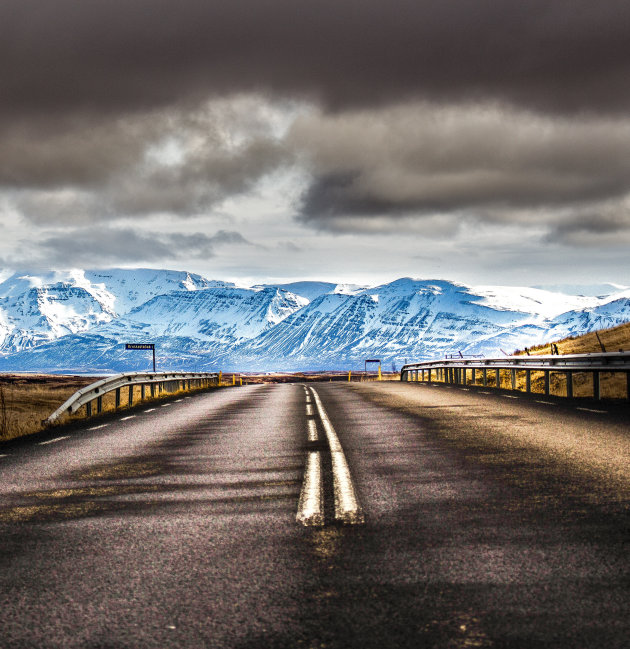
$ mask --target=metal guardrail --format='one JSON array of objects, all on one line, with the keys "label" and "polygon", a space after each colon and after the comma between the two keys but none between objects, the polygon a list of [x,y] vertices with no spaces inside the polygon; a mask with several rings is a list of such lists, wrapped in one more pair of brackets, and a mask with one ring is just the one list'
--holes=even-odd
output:
[{"label": "metal guardrail", "polygon": [[544,394],[548,396],[550,392],[550,374],[555,373],[566,374],[566,397],[573,398],[573,375],[580,373],[593,373],[593,399],[602,399],[600,374],[606,372],[620,372],[626,374],[626,398],[630,400],[630,352],[612,352],[608,353],[560,355],[514,356],[495,358],[461,358],[426,361],[404,365],[401,370],[401,381],[410,381],[439,382],[457,385],[476,385],[477,372],[481,372],[482,387],[488,387],[488,372],[495,372],[495,381],[497,386],[501,386],[500,377],[501,370],[509,370],[511,374],[510,386],[512,390],[517,390],[517,372],[525,372],[525,392],[531,393],[531,372],[544,372]]},{"label": "metal guardrail", "polygon": [[141,400],[145,398],[147,387],[152,397],[164,390],[172,391],[205,387],[219,384],[220,373],[184,373],[162,372],[153,373],[139,372],[134,372],[115,375],[98,381],[77,391],[43,422],[47,424],[53,423],[64,413],[74,413],[85,404],[87,417],[92,415],[92,402],[96,400],[96,412],[100,413],[102,409],[102,396],[112,391],[116,392],[116,407],[119,407],[121,402],[120,397],[122,388],[128,387],[128,394],[127,405],[133,405],[133,388],[138,385],[141,387]]}]

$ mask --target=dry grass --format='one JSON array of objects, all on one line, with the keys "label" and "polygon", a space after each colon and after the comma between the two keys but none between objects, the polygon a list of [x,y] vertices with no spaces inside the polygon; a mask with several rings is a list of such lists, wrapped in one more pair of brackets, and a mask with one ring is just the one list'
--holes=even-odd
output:
[{"label": "dry grass", "polygon": [[77,390],[99,379],[94,377],[36,375],[2,375],[0,379],[0,440],[7,440],[36,432],[42,429],[42,420],[46,418]]},{"label": "dry grass", "polygon": [[[44,427],[43,421],[79,389],[97,381],[99,377],[64,376],[48,375],[1,375],[0,380],[0,441],[6,441],[41,431]],[[118,409],[129,407],[129,388],[123,388],[120,392],[120,407],[116,408],[115,391],[105,393],[102,398],[102,413],[112,412]],[[55,424],[64,424],[85,418],[87,409],[83,407],[73,415],[63,414]],[[141,402],[141,385],[133,385],[132,406]],[[164,391],[160,394],[157,386],[154,400],[167,396],[172,396],[185,391],[179,390],[170,392]],[[147,386],[143,403],[153,399]],[[231,376],[229,382],[223,380],[223,385],[232,385]],[[96,414],[95,402],[93,402],[93,414]]]},{"label": "dry grass", "polygon": [[[606,352],[630,351],[630,323],[625,323],[612,328],[604,329],[578,336],[565,338],[554,343],[557,347],[559,354],[570,354],[601,353],[603,347]],[[600,373],[600,390],[603,398],[624,398],[626,394],[626,376],[621,373]],[[575,397],[588,397],[593,395],[593,378],[591,373],[576,373],[573,377],[573,389]],[[550,389],[552,394],[566,395],[566,375],[552,373],[550,379]],[[527,349],[531,355],[551,354],[551,343]],[[542,373],[538,373],[535,384],[532,375],[532,389],[536,386],[536,391],[543,392],[544,380]],[[518,389],[524,389],[525,380],[524,376],[517,379]],[[526,353],[519,350],[516,355]]]},{"label": "dry grass", "polygon": [[[630,322],[609,329],[605,329],[575,337],[571,337],[552,343],[548,343],[524,350],[515,351],[514,355],[522,355],[528,352],[533,355],[542,355],[551,354],[552,345],[557,345],[559,354],[602,353],[602,345],[607,352],[630,351]],[[600,372],[600,396],[605,399],[625,399],[627,395],[627,380],[624,372]],[[573,375],[573,396],[592,398],[594,393],[593,376],[591,372],[575,373]],[[551,371],[550,376],[550,395],[567,396],[567,378],[565,373]],[[544,394],[544,372],[531,371],[531,392]],[[499,370],[499,378],[500,388],[512,389],[512,370]],[[516,370],[516,390],[526,390],[526,370]],[[497,387],[497,383],[495,370],[487,370],[487,387]],[[481,370],[477,370],[474,385],[481,386],[483,383]],[[472,385],[472,371],[467,371],[467,383]]]},{"label": "dry grass", "polygon": [[[560,354],[598,353],[602,351],[600,344],[600,340],[607,352],[626,351],[630,351],[630,323],[625,323],[615,327],[601,330],[574,337],[570,337],[556,342]],[[551,354],[551,342],[543,345],[532,347],[527,350],[532,354]],[[515,351],[515,355],[524,354],[524,350]]]}]

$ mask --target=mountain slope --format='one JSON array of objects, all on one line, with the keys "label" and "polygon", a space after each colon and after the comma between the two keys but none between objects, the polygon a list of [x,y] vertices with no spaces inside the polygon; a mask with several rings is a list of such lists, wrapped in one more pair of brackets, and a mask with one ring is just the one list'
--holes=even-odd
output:
[{"label": "mountain slope", "polygon": [[112,269],[99,271],[85,271],[79,270],[43,273],[15,273],[6,278],[0,285],[0,353],[9,353],[37,346],[65,335],[83,332],[110,321],[152,298],[175,289],[192,291],[218,284],[210,282],[198,275],[177,271],[142,269]]},{"label": "mountain slope", "polygon": [[[24,350],[24,341],[8,342],[5,350],[22,344],[22,350],[0,358],[0,369],[50,371],[118,371],[149,368],[148,355],[124,350],[125,342],[155,342],[159,369],[215,369],[266,370],[344,369],[361,367],[365,358],[380,358],[385,364],[439,357],[451,353],[494,355],[630,320],[630,291],[625,290],[602,297],[569,295],[532,288],[491,286],[471,287],[442,280],[416,280],[407,278],[370,288],[316,282],[294,283],[297,290],[314,297],[311,301],[276,286],[248,289],[172,271],[115,271],[86,272],[72,285],[23,286],[24,279],[0,287],[0,300],[11,300],[12,317],[21,321],[34,342]],[[146,301],[119,315],[116,309],[126,309],[147,297]],[[42,322],[42,313],[51,314]],[[46,299],[36,292],[43,289]]]}]

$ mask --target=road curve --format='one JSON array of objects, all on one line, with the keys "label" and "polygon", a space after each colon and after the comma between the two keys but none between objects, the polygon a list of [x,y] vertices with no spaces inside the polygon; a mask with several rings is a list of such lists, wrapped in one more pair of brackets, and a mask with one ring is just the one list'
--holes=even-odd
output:
[{"label": "road curve", "polygon": [[[628,528],[628,424],[619,414],[557,410],[562,407],[455,390],[403,384],[320,384],[260,385],[214,391],[160,405],[152,404],[113,420],[0,451],[0,593],[0,648],[118,649],[178,647],[280,648],[413,647],[622,648],[630,637]],[[335,480],[342,480],[357,515],[336,516]],[[337,476],[335,453],[342,453],[346,467]]]}]

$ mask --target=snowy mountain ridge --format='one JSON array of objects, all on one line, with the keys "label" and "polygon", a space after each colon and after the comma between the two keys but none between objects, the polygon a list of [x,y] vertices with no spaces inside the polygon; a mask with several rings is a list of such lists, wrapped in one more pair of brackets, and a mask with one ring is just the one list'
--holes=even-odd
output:
[{"label": "snowy mountain ridge", "polygon": [[374,287],[307,281],[242,288],[226,282],[213,281],[188,272],[142,269],[115,269],[13,274],[0,283],[0,370],[111,372],[147,368],[144,355],[124,350],[125,342],[155,342],[158,348],[158,365],[164,369],[340,369],[359,366],[366,357],[376,357],[393,364],[456,352],[491,355],[630,321],[630,287],[609,284],[610,292],[604,295],[568,294],[531,287],[481,286],[473,287],[444,280],[403,278]]}]

